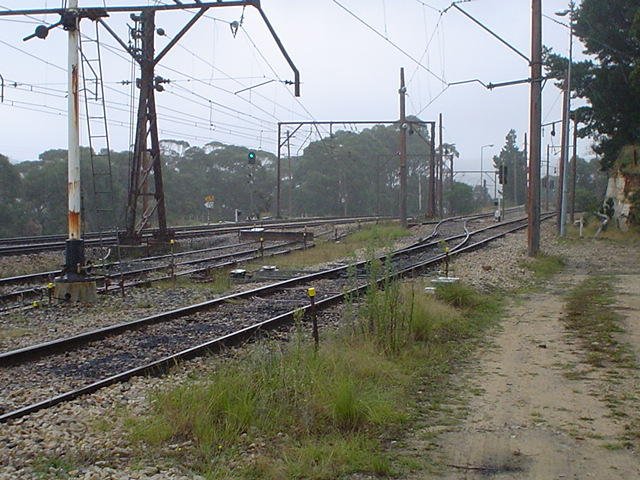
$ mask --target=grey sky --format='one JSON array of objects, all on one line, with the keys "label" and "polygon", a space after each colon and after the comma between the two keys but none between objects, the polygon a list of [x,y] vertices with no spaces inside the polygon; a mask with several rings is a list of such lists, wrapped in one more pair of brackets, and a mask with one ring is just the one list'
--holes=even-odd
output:
[{"label": "grey sky", "polygon": [[[528,125],[529,88],[525,84],[488,91],[476,84],[448,87],[436,76],[448,82],[478,78],[488,83],[528,78],[528,64],[454,9],[443,15],[438,12],[450,4],[450,0],[263,0],[262,5],[302,76],[302,95],[298,101],[292,97],[292,87],[276,82],[236,95],[232,92],[271,79],[292,80],[291,72],[254,8],[244,10],[243,25],[234,39],[228,23],[242,18],[242,8],[213,8],[163,61],[157,73],[173,81],[158,96],[161,138],[184,139],[194,146],[216,141],[275,151],[276,121],[307,120],[392,120],[398,117],[398,96],[399,68],[405,67],[408,83],[408,114],[418,114],[424,120],[435,120],[439,112],[444,114],[445,140],[456,144],[462,156],[456,169],[479,169],[481,146],[493,143],[496,147],[485,149],[485,168],[491,156],[498,152],[510,127],[517,130],[520,143]],[[0,105],[0,151],[16,161],[37,159],[37,155],[48,148],[66,148],[65,86],[66,34],[60,29],[51,32],[48,39],[22,42],[22,37],[31,33],[37,24],[34,19],[13,17],[12,21],[0,20],[0,71],[6,82],[4,103]],[[112,148],[125,150],[129,143],[130,88],[117,82],[131,79],[128,57],[103,30],[100,35],[105,44],[104,59]],[[474,0],[460,5],[529,56],[530,49],[530,0]],[[544,43],[562,54],[568,50],[568,29],[545,19],[543,25]],[[544,90],[543,121],[559,120],[561,107],[558,89],[549,81]],[[171,37],[191,16],[190,12],[158,13],[156,21]],[[12,9],[58,7],[61,0],[0,0],[0,6]],[[434,72],[429,73],[345,11],[340,3]],[[128,15],[113,15],[108,23],[126,39]],[[565,0],[543,0],[544,13],[550,15],[567,7]],[[559,144],[559,134],[554,138],[546,128],[543,140]],[[93,24],[83,20],[82,31],[93,36]],[[107,5],[156,3],[108,0]],[[579,154],[589,155],[589,141],[580,143]],[[80,0],[80,6],[101,5],[102,1]],[[307,134],[296,139],[301,147]],[[159,46],[168,39],[157,37]],[[29,55],[48,60],[47,64]],[[50,15],[48,23],[58,19]]]}]

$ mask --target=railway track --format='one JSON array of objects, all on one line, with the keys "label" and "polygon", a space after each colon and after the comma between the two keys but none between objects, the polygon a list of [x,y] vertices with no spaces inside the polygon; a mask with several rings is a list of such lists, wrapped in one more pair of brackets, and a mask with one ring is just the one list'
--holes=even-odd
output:
[{"label": "railway track", "polygon": [[[98,293],[106,293],[113,290],[112,285],[116,290],[123,291],[123,289],[188,275],[196,275],[250,261],[266,256],[285,254],[295,250],[312,246],[308,245],[301,246],[295,242],[269,244],[265,247],[254,243],[254,248],[238,249],[251,246],[253,242],[245,242],[154,256],[120,262],[113,262],[96,265],[96,279],[98,286]],[[55,277],[62,275],[62,270],[52,270],[11,277],[0,278],[0,314],[18,309],[30,308],[44,302],[52,302],[51,283]],[[453,217],[445,220],[450,221],[463,218],[472,219],[488,218],[491,214],[480,214],[466,217]],[[230,252],[208,256],[207,254],[231,249]],[[177,259],[188,256],[198,256],[194,259],[181,261]],[[136,264],[146,263],[151,265],[144,267],[135,267]],[[431,222],[441,227],[443,222]],[[331,229],[324,234],[331,234]]]},{"label": "railway track", "polygon": [[[367,288],[369,281],[369,262],[363,261],[300,276],[167,312],[18,350],[0,354],[0,380],[7,386],[3,392],[1,422],[20,417],[94,391],[117,382],[125,381],[136,375],[163,373],[178,361],[191,358],[244,341],[260,331],[278,327],[291,320],[297,311],[306,311],[308,304],[305,287],[313,286],[317,292],[316,308],[324,308],[341,301],[345,295],[356,295]],[[389,276],[397,278],[433,268],[444,260],[441,241],[447,241],[452,256],[479,247],[506,234],[526,227],[526,218],[469,231],[465,222],[453,229],[453,221],[446,229],[440,223],[428,238],[379,259],[391,265]],[[442,234],[439,238],[436,234],[439,228]]]},{"label": "railway track", "polygon": [[[323,218],[311,218],[285,221],[279,220],[266,220],[242,223],[174,227],[176,239],[190,239],[235,233],[242,229],[254,227],[266,227],[286,229],[320,226],[330,224],[342,224],[365,223],[381,221],[389,217],[373,216],[367,217],[353,217],[341,218],[337,217]],[[44,236],[4,238],[0,240],[0,256],[20,255],[25,254],[64,250],[65,246],[66,236],[62,235],[48,235]],[[115,246],[118,242],[114,231],[101,238],[98,233],[90,232],[85,235],[85,248]],[[144,231],[143,236],[143,241],[148,241],[153,238],[153,231]]]},{"label": "railway track", "polygon": [[[159,256],[149,257],[118,263],[114,263],[96,266],[105,272],[96,276],[98,293],[103,294],[160,281],[174,279],[179,277],[206,274],[218,269],[222,269],[234,266],[239,263],[252,261],[265,257],[287,254],[293,251],[313,247],[312,243],[306,244],[296,241],[288,242],[269,242],[265,245],[259,242],[246,242]],[[50,301],[51,285],[43,286],[41,282],[50,282],[63,271],[56,270],[0,279],[0,313],[22,307],[25,301],[36,299]],[[179,260],[187,256],[196,256],[196,258]],[[29,286],[24,284],[38,282],[38,284]],[[147,266],[137,266],[145,262]],[[12,302],[18,305],[8,305]]]}]

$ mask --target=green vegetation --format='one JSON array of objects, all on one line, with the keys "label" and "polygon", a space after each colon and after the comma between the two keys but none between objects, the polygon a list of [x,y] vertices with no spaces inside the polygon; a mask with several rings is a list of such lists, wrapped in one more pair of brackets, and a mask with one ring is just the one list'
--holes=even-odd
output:
[{"label": "green vegetation", "polygon": [[599,275],[586,280],[571,291],[567,298],[567,313],[565,317],[565,326],[580,339],[587,353],[587,362],[594,367],[603,367],[611,363],[629,366],[633,363],[633,357],[625,346],[616,339],[616,335],[623,332],[620,322],[621,318],[612,307],[613,299],[613,290],[611,279]]},{"label": "green vegetation", "polygon": [[[381,224],[364,226],[362,229],[350,234],[338,243],[331,240],[317,239],[315,247],[294,252],[285,256],[279,256],[268,261],[274,263],[281,269],[297,269],[352,257],[358,249],[375,249],[389,247],[395,241],[409,235],[409,231],[393,223]],[[247,269],[257,269],[264,265],[264,261],[248,263]]]},{"label": "green vegetation", "polygon": [[526,203],[527,193],[526,178],[527,180],[527,165],[526,152],[520,149],[518,145],[517,135],[515,130],[511,129],[506,136],[504,145],[499,154],[493,157],[493,161],[494,169],[497,171],[501,165],[506,166],[507,172],[505,179],[505,183],[501,188],[504,193],[503,197],[508,205],[521,205]]},{"label": "green vegetation", "polygon": [[[377,126],[357,132],[336,130],[330,137],[310,142],[299,156],[291,158],[290,168],[282,180],[283,213],[289,216],[303,216],[370,215],[374,212],[381,215],[396,215],[399,186],[397,180],[397,133],[395,125]],[[162,140],[162,151],[164,191],[169,225],[181,225],[233,219],[236,208],[242,212],[241,217],[275,215],[276,156],[269,152],[256,150],[256,163],[250,167],[247,162],[247,148],[213,142],[200,147],[177,140]],[[66,150],[54,149],[42,153],[37,160],[13,164],[4,156],[0,155],[0,236],[15,236],[23,234],[62,233],[66,227]],[[425,160],[431,150],[428,128],[414,126],[408,141],[408,195],[409,215],[418,215],[418,182],[428,174]],[[128,152],[111,152],[116,212],[104,219],[107,225],[123,224],[129,174]],[[96,208],[91,177],[90,150],[83,147],[81,151],[81,175],[84,180],[83,217],[87,230],[97,229]],[[207,211],[202,204],[207,195],[215,196],[213,208]],[[98,170],[107,170],[101,158]],[[252,184],[246,183],[249,172],[252,176]],[[456,156],[455,148],[447,150]]]},{"label": "green vegetation", "polygon": [[564,268],[565,262],[562,257],[554,255],[549,255],[542,253],[532,259],[527,259],[522,262],[522,266],[532,271],[537,280],[545,280],[558,273]]},{"label": "green vegetation", "polygon": [[[579,107],[576,112],[580,125],[580,137],[593,137],[597,142],[594,150],[601,156],[603,169],[610,170],[623,146],[638,142],[640,118],[640,77],[638,39],[640,31],[640,2],[636,0],[583,0],[578,6],[574,19],[574,31],[585,48],[584,53],[591,57],[586,60],[574,63],[572,71],[572,93],[585,100],[586,106]],[[560,82],[564,79],[568,60],[564,57],[547,52],[545,61],[549,74]]]},{"label": "green vegetation", "polygon": [[37,478],[58,479],[64,479],[69,478],[69,472],[77,468],[75,462],[64,457],[48,456],[43,456],[36,459],[33,465],[33,471]]},{"label": "green vegetation", "polygon": [[[406,284],[388,283],[386,291],[371,287],[357,313],[338,332],[321,332],[321,344],[317,353],[299,323],[290,344],[262,343],[224,361],[214,374],[187,380],[184,384],[154,393],[150,414],[141,418],[130,418],[127,423],[132,440],[139,443],[146,455],[168,456],[212,479],[281,479],[285,478],[332,479],[356,472],[378,475],[393,475],[409,465],[417,466],[420,460],[391,456],[384,445],[402,435],[402,426],[415,415],[415,390],[421,388],[421,396],[437,395],[455,365],[469,353],[470,347],[499,312],[499,302],[479,295],[462,285],[448,285],[438,289],[435,297],[425,294],[422,282]],[[166,448],[170,443],[186,440],[193,443],[179,452]],[[445,302],[452,298],[456,306]]]},{"label": "green vegetation", "polygon": [[585,280],[568,295],[565,322],[566,328],[579,339],[586,354],[585,360],[592,368],[604,370],[603,378],[610,386],[604,390],[602,398],[611,411],[611,415],[623,421],[623,431],[619,438],[619,442],[605,444],[604,447],[609,449],[628,448],[637,448],[640,443],[640,417],[638,413],[639,401],[634,383],[627,387],[621,380],[637,374],[638,364],[633,351],[619,339],[624,330],[621,324],[621,316],[613,309],[613,288],[611,279],[599,276]]},{"label": "green vegetation", "polygon": [[[477,210],[477,205],[473,187],[465,183],[454,181],[451,188],[447,189],[443,192],[445,203],[450,207],[452,215],[462,215],[471,213]],[[485,205],[487,201],[483,201],[481,205]]]}]

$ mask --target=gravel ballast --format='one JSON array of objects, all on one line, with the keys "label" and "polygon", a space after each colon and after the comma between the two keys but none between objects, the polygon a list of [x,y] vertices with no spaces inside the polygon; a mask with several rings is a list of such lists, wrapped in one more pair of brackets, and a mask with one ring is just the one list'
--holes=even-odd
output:
[{"label": "gravel ballast", "polygon": [[[118,384],[77,400],[2,425],[3,434],[0,439],[0,479],[63,478],[86,479],[191,479],[199,477],[168,463],[140,462],[142,452],[128,443],[126,435],[114,420],[125,413],[142,414],[147,411],[149,393],[185,381],[190,374],[212,372],[220,362],[214,357],[193,360],[175,367],[171,374],[161,378],[136,378],[125,384]],[[526,258],[526,232],[509,235],[492,243],[490,247],[463,255],[452,262],[450,273],[483,291],[495,289],[511,290],[533,280],[533,275],[521,264]],[[590,264],[591,270],[615,260],[615,245],[606,241],[556,242],[551,221],[543,225],[542,245],[544,251],[565,257],[570,269]],[[340,306],[320,314],[321,328],[337,322],[340,317]],[[183,297],[197,298],[198,293],[182,291],[175,295]],[[176,444],[168,447],[177,450],[189,445]]]}]

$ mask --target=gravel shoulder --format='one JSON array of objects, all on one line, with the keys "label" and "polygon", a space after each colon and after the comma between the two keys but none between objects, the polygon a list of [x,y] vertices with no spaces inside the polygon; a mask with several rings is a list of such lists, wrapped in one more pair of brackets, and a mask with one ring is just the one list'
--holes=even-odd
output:
[{"label": "gravel shoulder", "polygon": [[[457,400],[446,407],[450,413],[436,412],[436,420],[412,433],[409,448],[432,459],[435,468],[428,473],[420,472],[410,476],[411,480],[431,478],[459,479],[490,478],[512,479],[598,478],[617,479],[640,478],[640,459],[637,439],[632,445],[622,441],[631,426],[639,417],[640,376],[637,369],[592,369],[585,363],[585,352],[567,332],[561,321],[564,314],[566,292],[592,274],[613,275],[617,290],[615,310],[623,316],[624,331],[618,338],[635,351],[636,360],[640,360],[640,275],[636,274],[640,251],[637,245],[624,247],[607,241],[580,240],[559,243],[552,238],[547,227],[544,244],[546,249],[556,248],[567,262],[565,271],[548,282],[543,289],[513,297],[500,330],[456,379]],[[489,284],[496,279],[476,277],[476,283]]]},{"label": "gravel shoulder", "polygon": [[[639,478],[637,453],[629,450],[605,448],[608,440],[616,438],[621,427],[599,396],[604,380],[595,377],[568,381],[563,375],[562,365],[569,362],[580,363],[581,351],[568,340],[558,320],[563,307],[559,294],[570,284],[586,274],[611,272],[621,278],[639,265],[640,249],[628,250],[625,258],[617,258],[615,245],[606,241],[556,244],[549,223],[543,229],[543,248],[548,251],[557,246],[569,264],[564,275],[554,280],[555,287],[518,297],[512,304],[499,332],[456,379],[456,394],[448,408],[408,434],[408,449],[436,462],[434,468],[412,474],[409,479],[440,478],[587,478]],[[149,458],[128,442],[121,418],[124,412],[141,414],[147,411],[153,392],[183,381],[195,372],[204,373],[217,369],[216,356],[187,362],[176,367],[171,374],[161,378],[136,378],[126,384],[116,385],[75,401],[3,425],[0,440],[0,479],[64,478],[83,479],[188,479],[199,478],[166,460]],[[492,247],[465,255],[452,263],[452,273],[481,289],[498,289],[511,291],[534,282],[531,272],[520,265],[526,254],[526,234],[520,233],[495,242]],[[628,341],[640,352],[640,326],[638,322],[640,275],[636,275],[634,286],[621,287],[619,300],[629,333]],[[465,467],[481,466],[488,458],[493,466],[515,465],[516,471],[495,470],[491,474]],[[337,322],[342,312],[337,308],[320,315],[321,326]],[[178,442],[168,448],[178,451],[186,446]],[[447,463],[461,467],[446,467]]]}]

